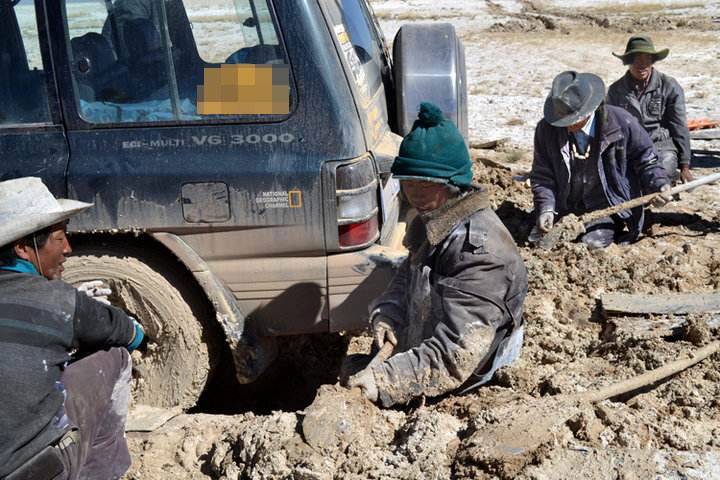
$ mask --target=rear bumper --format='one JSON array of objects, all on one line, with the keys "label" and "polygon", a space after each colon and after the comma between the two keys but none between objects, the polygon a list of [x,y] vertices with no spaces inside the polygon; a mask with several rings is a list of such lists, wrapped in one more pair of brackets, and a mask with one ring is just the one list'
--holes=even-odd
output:
[{"label": "rear bumper", "polygon": [[385,290],[397,268],[407,256],[407,251],[400,249],[379,245],[375,245],[360,251],[328,256],[328,280],[329,328],[331,332],[364,328],[368,325],[368,305]]}]

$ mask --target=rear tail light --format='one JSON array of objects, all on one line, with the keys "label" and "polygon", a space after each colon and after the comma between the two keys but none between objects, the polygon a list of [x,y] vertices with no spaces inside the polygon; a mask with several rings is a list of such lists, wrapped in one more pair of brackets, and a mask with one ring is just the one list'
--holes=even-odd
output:
[{"label": "rear tail light", "polygon": [[375,240],[378,232],[378,223],[377,216],[374,216],[366,221],[339,226],[339,244],[344,247],[366,244]]},{"label": "rear tail light", "polygon": [[361,247],[375,241],[379,237],[377,192],[377,181],[373,164],[369,156],[365,156],[355,162],[337,167],[336,172],[337,217],[338,229],[338,241],[341,248]]}]

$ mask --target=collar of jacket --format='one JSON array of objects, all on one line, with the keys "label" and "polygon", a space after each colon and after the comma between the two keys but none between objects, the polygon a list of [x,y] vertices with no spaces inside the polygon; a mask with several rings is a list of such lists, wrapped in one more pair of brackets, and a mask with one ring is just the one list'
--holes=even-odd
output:
[{"label": "collar of jacket", "polygon": [[6,265],[0,266],[0,270],[3,270],[18,273],[27,273],[33,275],[40,275],[36,268],[31,262],[21,259],[15,259],[15,262],[11,265]]},{"label": "collar of jacket", "polygon": [[[617,122],[616,118],[608,113],[608,107],[604,102],[595,110],[595,136],[592,138],[591,151],[594,158],[600,159],[603,153],[611,143],[616,142],[622,135],[620,126]],[[560,149],[563,162],[567,170],[569,183],[571,174],[570,159],[570,151],[571,135],[566,128],[553,127],[565,133],[560,139],[561,145]],[[593,148],[597,153],[596,157]]]},{"label": "collar of jacket", "polygon": [[418,217],[421,221],[413,221],[404,242],[405,246],[412,252],[418,250],[426,238],[430,246],[434,247],[441,243],[460,222],[478,211],[490,206],[487,187],[479,185],[473,185],[474,190],[462,196],[449,200],[441,207]]},{"label": "collar of jacket", "polygon": [[[648,83],[644,90],[641,93],[641,95],[651,92],[660,88],[661,84],[660,73],[653,67]],[[627,70],[625,76],[626,87],[629,92],[635,93],[636,91],[634,87],[638,83],[631,74],[629,70]]]}]

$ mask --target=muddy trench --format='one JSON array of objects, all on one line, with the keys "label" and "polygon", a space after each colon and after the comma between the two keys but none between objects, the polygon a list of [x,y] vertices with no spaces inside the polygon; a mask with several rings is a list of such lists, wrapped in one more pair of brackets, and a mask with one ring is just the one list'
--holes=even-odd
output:
[{"label": "muddy trench", "polygon": [[235,373],[229,352],[225,351],[212,378],[196,404],[188,413],[196,413],[230,415],[250,413],[257,415],[267,415],[273,412],[291,412],[300,411],[312,403],[318,389],[322,385],[336,383],[350,342],[350,336],[337,334],[319,334],[278,338],[278,357],[265,373],[254,383],[243,385],[235,381]]},{"label": "muddy trench", "polygon": [[[451,21],[465,43],[468,69],[470,145],[505,138],[492,150],[473,149],[475,180],[489,186],[492,205],[517,242],[529,273],[529,294],[525,303],[525,341],[520,359],[498,372],[491,382],[471,394],[418,399],[398,408],[381,409],[363,402],[339,401],[333,414],[348,411],[338,443],[311,447],[303,431],[306,410],[320,390],[326,392],[336,383],[345,355],[370,351],[369,332],[280,338],[278,361],[253,385],[236,385],[229,352],[219,351],[215,372],[197,404],[153,432],[128,432],[133,463],[127,479],[449,479],[706,479],[720,476],[720,355],[714,355],[672,377],[597,403],[583,402],[538,411],[538,406],[556,396],[595,390],[690,356],[720,337],[720,315],[716,312],[676,315],[607,313],[601,306],[604,293],[659,295],[705,293],[720,291],[720,191],[717,185],[699,188],[661,209],[649,208],[642,238],[633,245],[591,250],[577,243],[563,243],[550,252],[529,248],[527,238],[533,223],[532,194],[525,178],[532,159],[532,133],[553,76],[566,69],[593,71],[609,82],[623,74],[624,68],[610,53],[623,48],[629,32],[650,32],[658,45],[671,47],[671,54],[660,67],[685,86],[689,118],[720,117],[719,49],[720,2],[623,2],[622,9],[612,2],[518,1],[371,0],[389,40],[401,24],[416,21]],[[491,432],[527,417],[527,411],[536,415],[519,438],[539,440],[509,455],[490,444]],[[720,172],[720,141],[692,140],[694,177]]]}]

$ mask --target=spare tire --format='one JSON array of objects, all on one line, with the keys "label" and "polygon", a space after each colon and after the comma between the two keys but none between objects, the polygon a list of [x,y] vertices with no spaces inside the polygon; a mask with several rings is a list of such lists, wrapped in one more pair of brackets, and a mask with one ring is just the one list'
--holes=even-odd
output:
[{"label": "spare tire", "polygon": [[397,133],[403,136],[409,133],[417,116],[421,102],[428,101],[438,106],[456,125],[467,141],[468,135],[467,90],[465,56],[463,44],[457,36],[453,25],[446,23],[439,24],[411,24],[402,26],[394,39],[393,52],[393,76],[395,88]]},{"label": "spare tire", "polygon": [[91,249],[85,249],[68,258],[64,266],[63,280],[75,285],[92,280],[104,280],[112,290],[109,300],[114,305],[126,311],[142,324],[148,338],[148,347],[145,352],[133,351],[133,398],[136,403],[162,407],[180,407],[185,410],[195,405],[207,382],[210,370],[210,359],[201,324],[191,305],[192,301],[183,296],[180,292],[167,278],[172,276],[173,272],[151,267],[152,263],[139,256],[120,255]]}]

